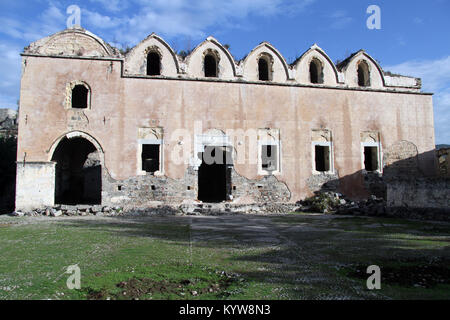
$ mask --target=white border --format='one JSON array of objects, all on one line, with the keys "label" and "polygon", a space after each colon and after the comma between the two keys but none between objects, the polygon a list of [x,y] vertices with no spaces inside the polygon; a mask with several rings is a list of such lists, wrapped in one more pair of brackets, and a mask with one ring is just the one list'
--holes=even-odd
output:
[{"label": "white border", "polygon": [[[383,152],[381,142],[361,142],[361,151],[360,149],[361,157],[361,164],[362,172],[365,173],[374,172],[379,173],[383,173]],[[368,171],[365,169],[364,158],[364,148],[367,147],[376,147],[378,151],[378,169],[374,171]]]},{"label": "white border", "polygon": [[[314,175],[329,174],[333,174],[335,173],[334,154],[334,147],[333,142],[321,142],[313,141],[311,145],[312,151],[311,150],[312,160],[312,172]],[[315,156],[316,158],[315,152],[315,148],[316,146],[320,146],[329,147],[329,164],[330,170],[322,172],[323,171],[317,171],[316,169]]]},{"label": "white border", "polygon": [[159,155],[159,170],[154,173],[154,176],[163,176],[164,174],[164,148],[163,139],[138,139],[137,156],[137,175],[142,176],[149,175],[151,174],[143,170],[142,169],[142,153],[143,145],[158,145],[160,146]]}]

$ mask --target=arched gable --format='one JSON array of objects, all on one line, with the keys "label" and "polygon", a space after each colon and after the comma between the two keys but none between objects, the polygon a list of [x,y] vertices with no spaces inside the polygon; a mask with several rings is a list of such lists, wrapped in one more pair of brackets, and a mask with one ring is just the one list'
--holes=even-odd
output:
[{"label": "arched gable", "polygon": [[136,75],[146,75],[147,67],[147,57],[149,52],[154,51],[160,56],[161,62],[161,76],[167,76],[176,77],[180,70],[179,61],[173,49],[160,37],[153,33],[138,44],[125,56],[124,69],[125,74]]},{"label": "arched gable", "polygon": [[293,67],[295,71],[296,69],[295,78],[298,83],[305,84],[311,84],[310,77],[310,64],[314,58],[321,62],[323,69],[323,85],[337,85],[339,81],[338,71],[335,65],[326,53],[318,46],[315,43],[311,48],[304,53],[295,63]]},{"label": "arched gable", "polygon": [[86,30],[82,29],[67,29],[37,41],[31,44],[25,49],[25,53],[34,54],[54,56],[67,56],[90,57],[118,57],[119,53],[102,39]]},{"label": "arched gable", "polygon": [[189,77],[198,78],[204,78],[204,67],[203,63],[205,55],[209,53],[214,54],[218,59],[218,78],[228,80],[234,79],[236,75],[236,67],[234,59],[228,50],[213,37],[209,37],[194,49],[186,59],[186,72]]},{"label": "arched gable", "polygon": [[370,79],[370,88],[380,89],[385,86],[384,74],[382,69],[376,61],[368,54],[363,50],[361,50],[351,56],[338,66],[345,75],[345,83],[350,87],[360,87],[358,84],[358,66],[361,61],[365,61],[369,67]]},{"label": "arched gable", "polygon": [[263,42],[252,50],[249,54],[245,59],[243,63],[243,79],[251,81],[259,81],[258,62],[260,57],[265,55],[270,57],[270,64],[269,66],[271,74],[271,81],[275,82],[284,83],[290,78],[289,73],[289,68],[284,58],[278,50],[274,48],[271,44],[267,42]]}]

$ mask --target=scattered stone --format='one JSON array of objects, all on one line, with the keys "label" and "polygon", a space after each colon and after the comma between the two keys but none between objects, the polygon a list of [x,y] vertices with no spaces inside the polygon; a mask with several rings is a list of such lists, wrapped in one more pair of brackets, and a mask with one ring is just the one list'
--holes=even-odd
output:
[{"label": "scattered stone", "polygon": [[52,211],[52,216],[55,217],[59,217],[63,215],[63,212],[60,210],[56,211],[56,209],[53,213]]}]

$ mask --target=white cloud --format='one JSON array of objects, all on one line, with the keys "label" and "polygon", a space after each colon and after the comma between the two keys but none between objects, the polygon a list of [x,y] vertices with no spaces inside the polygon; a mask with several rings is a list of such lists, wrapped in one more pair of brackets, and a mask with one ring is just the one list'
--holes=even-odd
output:
[{"label": "white cloud", "polygon": [[348,15],[348,13],[344,10],[337,10],[327,17],[332,19],[332,21],[330,25],[330,28],[340,30],[338,29],[343,29],[353,21],[353,18]]},{"label": "white cloud", "polygon": [[408,61],[397,65],[384,67],[386,69],[401,74],[423,78],[423,86],[424,90],[433,91],[438,91],[443,88],[450,86],[450,56],[435,60],[412,61]]},{"label": "white cloud", "polygon": [[[283,14],[287,15],[301,12],[306,7],[318,0],[188,0],[127,0],[90,0],[81,5],[81,25],[93,32],[101,32],[103,37],[110,41],[114,39],[118,41],[132,45],[136,44],[152,32],[156,32],[167,38],[183,36],[199,39],[207,36],[206,29],[216,28],[220,30],[242,28],[251,23],[251,18],[256,16],[267,17]],[[66,28],[66,8],[58,1],[47,0],[48,7],[41,13],[27,20],[18,21],[6,18],[0,17],[1,28],[0,32],[12,38],[32,42]]]},{"label": "white cloud", "polygon": [[[100,29],[107,29],[116,28],[122,25],[124,21],[123,20],[119,18],[102,15],[96,12],[93,12],[85,9],[81,12],[83,13],[83,18],[87,21],[90,26]],[[83,25],[83,20],[82,23]]]},{"label": "white cloud", "polygon": [[437,144],[450,143],[450,86],[450,56],[441,59],[433,60],[413,61],[409,61],[396,65],[384,67],[384,69],[397,73],[421,78],[424,92],[425,91],[434,93],[434,106],[436,137]]},{"label": "white cloud", "polygon": [[[152,32],[160,33],[165,38],[184,36],[195,41],[208,35],[206,30],[216,33],[222,30],[243,28],[251,24],[252,17],[272,17],[278,15],[290,15],[300,13],[308,6],[318,0],[163,0],[89,0],[80,4],[81,10],[81,25],[94,33],[99,32],[106,41],[112,41],[130,45],[135,45]],[[0,80],[0,107],[14,107],[19,96],[21,65],[20,53],[23,47],[30,43],[65,29],[67,20],[66,7],[67,2],[55,0],[38,0],[48,6],[41,12],[37,12],[33,17],[16,20],[5,17],[0,17],[0,33],[6,36],[0,47],[1,52],[0,57],[4,63]]]},{"label": "white cloud", "polygon": [[19,98],[21,70],[21,60],[20,53],[22,48],[6,43],[2,43],[0,46],[0,61],[2,61],[2,75],[0,78],[0,108],[17,108],[17,101]]},{"label": "white cloud", "polygon": [[2,33],[13,39],[24,41],[28,43],[32,42],[65,29],[65,25],[66,17],[60,9],[53,5],[50,5],[46,10],[32,18],[19,21],[4,17],[0,17],[0,23],[2,26],[0,33]]},{"label": "white cloud", "polygon": [[[153,31],[160,34],[167,38],[179,36],[186,36],[198,39],[207,36],[206,29],[211,28],[230,29],[239,28],[247,24],[250,17],[255,16],[267,17],[282,14],[288,14],[301,12],[307,6],[311,4],[317,0],[230,0],[226,1],[220,0],[192,0],[188,1],[178,0],[169,1],[165,0],[132,0],[127,3],[127,8],[134,8],[133,12],[116,12],[115,17],[96,16],[94,11],[83,9],[82,14],[87,11],[88,21],[104,29],[110,29],[111,37],[135,45]],[[91,0],[91,2],[99,2],[106,5],[104,0]]]},{"label": "white cloud", "polygon": [[113,12],[117,12],[126,9],[128,6],[128,1],[120,0],[88,0],[92,3],[95,3],[100,4],[107,10]]}]

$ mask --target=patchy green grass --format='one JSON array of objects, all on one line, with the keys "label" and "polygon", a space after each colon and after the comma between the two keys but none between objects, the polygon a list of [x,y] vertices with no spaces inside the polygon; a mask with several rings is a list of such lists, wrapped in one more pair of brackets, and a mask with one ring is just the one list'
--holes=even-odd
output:
[{"label": "patchy green grass", "polygon": [[[285,216],[164,217],[126,218],[81,217],[77,218],[24,218],[0,217],[0,299],[449,299],[450,224],[364,217],[339,217],[327,215],[290,214]],[[366,268],[371,265],[380,265],[382,290],[371,291],[366,288]],[[68,290],[66,283],[68,278],[67,267],[76,264],[81,268],[81,290]]]}]

